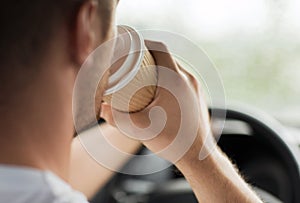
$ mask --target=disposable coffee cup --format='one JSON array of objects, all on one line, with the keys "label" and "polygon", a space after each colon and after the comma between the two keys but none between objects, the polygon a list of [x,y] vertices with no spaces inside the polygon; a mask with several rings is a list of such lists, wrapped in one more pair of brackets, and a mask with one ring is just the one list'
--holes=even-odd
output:
[{"label": "disposable coffee cup", "polygon": [[145,46],[144,40],[140,34],[132,28],[128,26],[118,26],[118,33],[113,60],[114,62],[110,69],[110,74],[106,90],[104,93],[103,101],[111,105],[115,109],[124,112],[137,112],[146,108],[153,100],[155,96],[157,85],[157,70],[154,59]]}]

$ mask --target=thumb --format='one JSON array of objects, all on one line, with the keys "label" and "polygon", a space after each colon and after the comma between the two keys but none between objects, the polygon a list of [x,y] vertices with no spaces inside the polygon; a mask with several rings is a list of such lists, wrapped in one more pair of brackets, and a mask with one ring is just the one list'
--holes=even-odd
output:
[{"label": "thumb", "polygon": [[113,118],[113,114],[112,110],[113,111],[112,107],[108,104],[106,104],[102,103],[101,106],[101,110],[100,117],[104,119],[109,125],[116,127],[116,125]]}]

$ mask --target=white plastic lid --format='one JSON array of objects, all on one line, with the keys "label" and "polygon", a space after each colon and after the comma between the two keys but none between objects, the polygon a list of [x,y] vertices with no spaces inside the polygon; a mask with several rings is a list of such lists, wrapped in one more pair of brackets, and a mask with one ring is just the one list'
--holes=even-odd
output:
[{"label": "white plastic lid", "polygon": [[118,91],[124,87],[134,78],[138,71],[142,62],[144,53],[144,41],[140,34],[130,27],[122,25],[123,26],[118,26],[118,35],[113,58],[111,63],[113,64],[122,58],[126,58],[125,59],[121,66],[109,77],[108,82],[108,87],[104,94],[104,95],[108,95]]}]

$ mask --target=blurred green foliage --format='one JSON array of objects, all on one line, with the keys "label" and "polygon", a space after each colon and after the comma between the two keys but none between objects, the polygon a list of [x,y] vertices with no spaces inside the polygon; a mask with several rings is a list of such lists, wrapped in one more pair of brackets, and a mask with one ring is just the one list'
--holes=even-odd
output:
[{"label": "blurred green foliage", "polygon": [[[210,28],[210,19],[205,16],[201,12],[197,12],[197,8],[194,5],[206,6],[207,2],[203,1],[199,3],[198,0],[167,0],[163,1],[157,0],[148,1],[130,0],[121,2],[120,15],[118,19],[119,23],[131,25],[139,29],[160,29],[178,33],[185,36],[205,50],[215,64],[223,79],[228,104],[235,101],[254,106],[268,112],[287,124],[298,126],[300,127],[300,19],[298,25],[292,24],[286,16],[290,15],[290,10],[294,10],[293,5],[299,5],[296,0],[264,0],[260,11],[261,17],[251,19],[260,13],[250,12],[247,14],[240,13],[232,19],[243,17],[242,15],[252,15],[244,19],[252,20],[256,23],[261,23],[258,27],[246,25],[247,23],[237,26],[233,23],[227,27],[220,24],[220,27],[227,28],[224,33],[208,38],[204,37],[203,32],[207,35],[206,30]],[[229,7],[214,9],[210,5],[207,7],[212,9],[213,17],[222,22],[222,16],[214,12],[221,11],[227,14],[231,11]],[[202,20],[206,18],[204,27],[197,27],[199,20]],[[212,19],[211,23],[215,26],[216,19]],[[293,23],[298,22],[297,19],[292,19]],[[232,0],[230,5],[236,5]],[[257,1],[258,5],[262,1]],[[247,0],[243,3],[247,4]],[[217,8],[218,4],[214,6]]]}]

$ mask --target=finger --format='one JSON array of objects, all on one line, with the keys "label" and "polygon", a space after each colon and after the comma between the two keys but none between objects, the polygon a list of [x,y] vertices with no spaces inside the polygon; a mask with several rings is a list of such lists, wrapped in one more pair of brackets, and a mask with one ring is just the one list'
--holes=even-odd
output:
[{"label": "finger", "polygon": [[184,68],[177,62],[177,65],[180,71],[184,73],[187,76],[195,90],[198,97],[200,103],[201,109],[208,109],[205,97],[204,91],[199,81],[195,78],[193,74],[192,74]]},{"label": "finger", "polygon": [[192,82],[193,86],[197,87],[197,81],[194,76],[187,71],[183,68],[181,67],[179,63],[174,60],[171,54],[170,54],[166,45],[160,42],[145,40],[145,43],[147,47],[155,59],[156,63],[160,66],[169,68],[175,70],[177,73],[179,69],[180,70],[184,73],[185,73],[189,80]]},{"label": "finger", "polygon": [[145,43],[148,49],[155,60],[156,64],[157,65],[163,67],[168,68],[176,72],[178,72],[178,68],[176,63],[175,61],[169,52],[167,46],[164,44],[160,42],[146,40]]},{"label": "finger", "polygon": [[110,105],[106,104],[103,103],[101,106],[101,110],[100,117],[104,119],[107,123],[115,127],[116,127],[113,117],[112,108]]},{"label": "finger", "polygon": [[199,92],[200,86],[199,81],[188,71],[184,68],[177,62],[176,61],[178,69],[183,73],[184,73],[184,74],[191,83],[197,93]]}]

